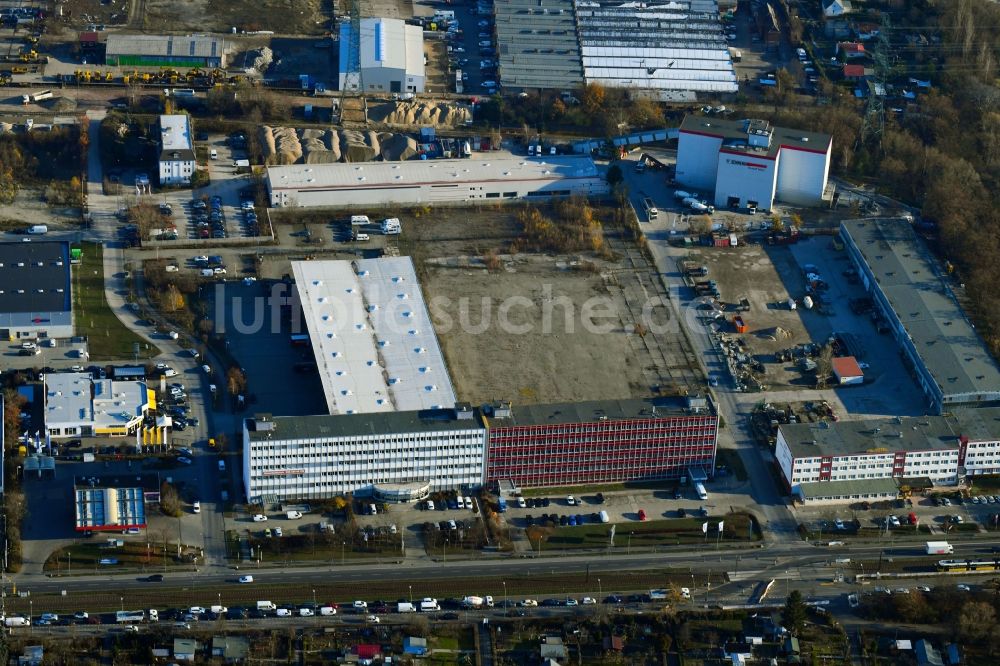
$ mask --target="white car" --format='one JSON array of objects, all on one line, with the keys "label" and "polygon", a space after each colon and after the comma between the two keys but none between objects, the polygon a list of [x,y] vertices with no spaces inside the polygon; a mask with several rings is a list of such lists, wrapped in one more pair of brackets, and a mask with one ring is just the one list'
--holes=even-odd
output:
[{"label": "white car", "polygon": [[924,593],[930,593],[932,589],[928,586],[917,586],[917,590]]},{"label": "white car", "polygon": [[204,614],[207,610],[203,607],[197,606],[193,606],[189,608],[188,612],[193,615],[199,615]]},{"label": "white car", "polygon": [[201,506],[199,501],[195,501],[192,505],[192,509],[193,513],[198,514],[201,512]]},{"label": "white car", "polygon": [[538,606],[538,602],[536,600],[532,599],[526,599],[521,602],[522,607],[536,607]]},{"label": "white car", "polygon": [[177,371],[175,369],[171,368],[168,367],[163,370],[163,375],[166,377],[174,377],[178,375]]},{"label": "white car", "polygon": [[254,579],[252,575],[244,575],[239,577],[238,582],[242,584],[249,583],[253,583]]},{"label": "white car", "polygon": [[380,622],[380,618],[376,615],[368,615],[367,618],[367,622],[370,623],[379,624]]},{"label": "white car", "polygon": [[175,340],[179,339],[179,334],[175,331],[169,331],[168,335],[170,339]]},{"label": "white car", "polygon": [[971,591],[971,587],[969,585],[963,584],[959,584],[956,586],[957,590],[967,592]]},{"label": "white car", "polygon": [[261,514],[254,514],[252,518],[253,522],[266,522],[269,518],[265,515]]},{"label": "white car", "polygon": [[310,608],[304,607],[299,609],[299,615],[302,617],[314,617],[314,611]]},{"label": "white car", "polygon": [[360,611],[367,610],[368,606],[367,601],[357,600],[353,602],[353,608]]},{"label": "white car", "polygon": [[519,508],[525,508],[528,506],[524,497],[518,497],[517,500],[517,504]]},{"label": "white car", "polygon": [[566,501],[567,505],[572,506],[576,506],[577,502],[574,496],[570,495],[566,496]]},{"label": "white car", "polygon": [[293,614],[291,610],[286,608],[278,608],[276,614],[277,617],[291,617]]},{"label": "white car", "polygon": [[691,599],[691,594],[690,589],[686,587],[681,587],[680,590],[681,597],[684,599]]},{"label": "white car", "polygon": [[857,608],[860,604],[858,594],[850,594],[848,597],[848,601],[850,608]]},{"label": "white car", "polygon": [[589,597],[584,597],[581,601],[582,605],[593,605],[597,604],[597,600],[595,598]]},{"label": "white car", "polygon": [[201,366],[202,371],[206,373],[206,374],[210,374],[211,372],[211,366],[206,364]]},{"label": "white car", "polygon": [[227,273],[227,272],[226,268],[222,267],[217,267],[213,269],[213,271],[215,275],[222,275]]}]

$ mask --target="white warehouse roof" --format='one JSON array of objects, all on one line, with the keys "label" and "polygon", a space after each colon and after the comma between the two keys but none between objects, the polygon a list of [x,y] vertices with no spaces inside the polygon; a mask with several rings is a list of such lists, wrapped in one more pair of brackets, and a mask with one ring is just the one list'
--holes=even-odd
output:
[{"label": "white warehouse roof", "polygon": [[190,131],[189,116],[182,114],[174,115],[160,115],[161,144],[163,152],[172,151],[193,151]]},{"label": "white warehouse roof", "polygon": [[425,304],[411,259],[407,256],[352,261],[292,261],[294,276],[322,382],[329,412],[333,414],[343,414],[416,410],[452,406],[455,402],[454,390]]},{"label": "white warehouse roof", "polygon": [[360,28],[360,63],[362,68],[388,68],[405,70],[415,75],[424,76],[423,32],[421,27],[407,24],[402,19],[380,18],[362,18]]},{"label": "white warehouse roof", "polygon": [[382,162],[311,164],[267,167],[268,179],[272,190],[290,189],[301,190],[332,188],[360,188],[390,185],[448,184],[536,180],[546,182],[559,178],[592,178],[600,176],[595,163],[588,157],[552,156],[540,159],[516,157],[487,157],[477,156],[471,159],[414,160],[402,162]]}]

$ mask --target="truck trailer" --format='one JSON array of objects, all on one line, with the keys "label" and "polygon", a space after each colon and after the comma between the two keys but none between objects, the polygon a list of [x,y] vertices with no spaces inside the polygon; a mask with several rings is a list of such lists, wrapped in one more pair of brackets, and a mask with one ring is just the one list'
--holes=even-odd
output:
[{"label": "truck trailer", "polygon": [[926,543],[926,555],[954,554],[954,549],[952,545],[945,541],[930,541]]}]

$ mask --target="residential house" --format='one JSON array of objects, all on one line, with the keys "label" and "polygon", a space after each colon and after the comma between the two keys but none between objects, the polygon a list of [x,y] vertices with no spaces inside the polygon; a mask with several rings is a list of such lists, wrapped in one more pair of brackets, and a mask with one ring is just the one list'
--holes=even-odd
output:
[{"label": "residential house", "polygon": [[221,658],[226,664],[236,664],[245,662],[248,657],[250,649],[250,640],[244,637],[230,636],[213,637],[212,644],[212,656]]},{"label": "residential house", "polygon": [[845,59],[855,59],[865,57],[866,53],[864,44],[857,42],[839,42],[837,48],[838,53]]},{"label": "residential house", "polygon": [[823,5],[823,13],[825,18],[834,18],[842,16],[851,12],[853,9],[852,3],[848,0],[824,0]]},{"label": "residential house", "polygon": [[193,639],[175,638],[173,644],[173,655],[175,660],[193,662],[200,647],[197,641]]},{"label": "residential house", "polygon": [[844,64],[842,68],[843,76],[845,80],[854,81],[858,81],[870,74],[871,70],[863,65],[857,64]]},{"label": "residential house", "polygon": [[427,640],[424,638],[408,636],[404,638],[403,647],[403,653],[418,656],[426,655],[428,651]]}]

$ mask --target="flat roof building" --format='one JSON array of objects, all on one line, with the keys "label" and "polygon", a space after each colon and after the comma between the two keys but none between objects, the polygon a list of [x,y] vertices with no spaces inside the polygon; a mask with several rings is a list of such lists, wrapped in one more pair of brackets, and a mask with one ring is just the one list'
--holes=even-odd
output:
[{"label": "flat roof building", "polygon": [[623,3],[612,0],[575,1],[569,0],[544,0],[537,2],[516,1],[496,4],[496,18],[501,82],[506,89],[553,88],[573,89],[583,83],[628,89],[663,101],[692,99],[695,92],[718,93],[737,92],[738,84],[729,50],[721,27],[717,3],[713,0],[658,0],[642,3]]},{"label": "flat roof building", "polygon": [[110,66],[175,67],[223,68],[228,65],[227,53],[228,45],[221,37],[210,35],[143,35],[112,32],[108,34],[106,45],[106,64]]},{"label": "flat roof building", "polygon": [[323,385],[329,414],[349,414],[442,408],[454,405],[456,400],[451,380],[420,287],[412,261],[409,257],[385,257],[353,261],[294,261],[292,267],[299,298]]},{"label": "flat roof building", "polygon": [[[340,57],[339,88],[358,92],[358,82],[365,92],[384,93],[420,93],[424,91],[425,71],[422,27],[408,24],[401,19],[387,18],[361,18],[359,35],[351,35],[355,25],[347,20],[340,25]],[[358,49],[356,53],[352,52],[355,45]]]},{"label": "flat roof building", "polygon": [[487,432],[471,407],[426,410],[294,417],[275,417],[260,415],[245,420],[243,426],[244,480],[248,501],[327,498],[344,493],[373,494],[377,486],[394,484],[398,489],[411,484],[417,495],[404,497],[408,501],[422,498],[427,491],[455,489],[482,484]]},{"label": "flat roof building", "polygon": [[115,381],[108,379],[94,379],[90,373],[64,372],[50,372],[45,374],[45,429],[49,436],[55,438],[90,436],[124,436],[135,433],[140,427],[148,410],[155,409],[155,394],[142,381]]},{"label": "flat roof building", "polygon": [[751,208],[769,211],[775,200],[801,205],[819,205],[826,194],[832,149],[832,136],[773,126],[767,121],[754,119],[734,120],[690,115],[685,117],[679,132],[675,180],[683,187],[712,193],[716,208]]},{"label": "flat roof building", "polygon": [[505,403],[484,406],[484,422],[490,431],[486,477],[489,482],[502,483],[509,481],[518,487],[563,486],[663,479],[679,480],[696,468],[701,479],[713,475],[717,440],[718,417],[707,399],[694,397],[620,400],[536,405],[512,405]]},{"label": "flat roof building", "polygon": [[994,359],[961,308],[924,244],[906,220],[868,219],[841,222],[840,233],[848,253],[856,265],[862,283],[886,321],[909,366],[913,368],[932,412],[940,413],[954,405],[1000,401],[1000,372]]},{"label": "flat roof building", "polygon": [[73,335],[71,263],[68,242],[32,242],[0,243],[0,337],[12,341],[42,338],[67,338]]},{"label": "flat roof building", "polygon": [[[855,421],[805,423],[781,425],[778,430],[775,455],[787,487],[798,495],[800,486],[834,482],[865,482],[877,479],[896,479],[903,483],[908,479],[929,478],[934,485],[954,485],[966,477],[1000,472],[1000,408],[960,408],[947,415],[870,419]],[[809,492],[815,497],[827,495],[814,489]]]},{"label": "flat roof building", "polygon": [[190,117],[184,113],[175,115],[160,115],[159,120],[161,139],[160,143],[161,147],[159,161],[159,177],[161,185],[170,185],[189,184],[196,166]]},{"label": "flat roof building", "polygon": [[500,203],[509,200],[540,200],[577,195],[602,197],[608,195],[609,187],[603,175],[590,157],[552,156],[542,158],[506,157],[495,155],[477,155],[469,159],[446,159],[391,162],[312,164],[267,167],[267,184],[271,205],[275,207],[300,207],[325,206],[374,208],[382,205],[417,204],[465,204],[484,201]]},{"label": "flat roof building", "polygon": [[104,531],[121,531],[131,529],[141,529],[146,527],[145,496],[142,486],[122,485],[119,479],[110,480],[78,477],[74,481],[75,513],[75,532]]}]

